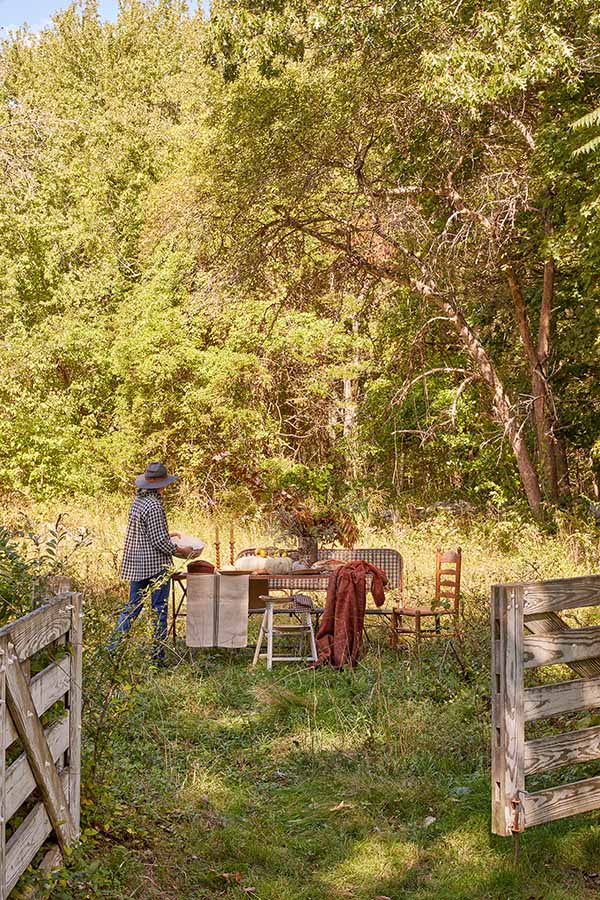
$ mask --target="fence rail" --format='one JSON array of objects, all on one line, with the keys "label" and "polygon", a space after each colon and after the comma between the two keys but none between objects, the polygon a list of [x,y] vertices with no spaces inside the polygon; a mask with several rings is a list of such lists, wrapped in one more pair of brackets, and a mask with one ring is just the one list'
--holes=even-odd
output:
[{"label": "fence rail", "polygon": [[[23,873],[35,860],[50,837],[54,843],[47,848],[43,863],[46,867],[58,861],[65,849],[79,836],[80,791],[81,706],[82,654],[81,595],[69,593],[47,603],[29,614],[0,629],[0,900],[6,900]],[[31,665],[44,667],[31,678]]]},{"label": "fence rail", "polygon": [[[600,759],[600,728],[594,727],[525,741],[525,724],[532,721],[600,706],[600,626],[571,628],[558,613],[563,610],[600,605],[600,575],[527,584],[497,585],[492,590],[492,831],[500,836],[518,833],[529,827],[600,807],[600,777],[589,778],[531,793],[525,789],[526,776],[548,772],[561,767]],[[524,688],[525,669],[557,664],[569,666],[579,679]]]}]

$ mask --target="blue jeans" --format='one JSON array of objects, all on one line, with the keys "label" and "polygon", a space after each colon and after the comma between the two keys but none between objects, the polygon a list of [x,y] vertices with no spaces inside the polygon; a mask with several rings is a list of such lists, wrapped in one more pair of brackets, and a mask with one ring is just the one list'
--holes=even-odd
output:
[{"label": "blue jeans", "polygon": [[129,598],[120,614],[109,645],[109,651],[113,652],[117,647],[123,635],[130,630],[133,621],[141,614],[144,599],[152,585],[158,582],[158,586],[153,589],[151,595],[151,605],[154,618],[154,636],[152,656],[153,660],[162,662],[164,658],[167,633],[168,602],[169,596],[170,580],[164,572],[149,578],[130,582]]}]

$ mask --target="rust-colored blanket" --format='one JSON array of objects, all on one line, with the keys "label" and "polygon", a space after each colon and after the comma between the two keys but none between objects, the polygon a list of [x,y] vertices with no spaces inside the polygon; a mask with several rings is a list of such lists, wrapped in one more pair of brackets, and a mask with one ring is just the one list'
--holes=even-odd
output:
[{"label": "rust-colored blanket", "polygon": [[317,645],[319,665],[326,662],[338,669],[345,665],[354,666],[358,660],[362,646],[364,614],[366,603],[366,575],[372,575],[371,592],[377,606],[382,606],[385,600],[384,588],[387,583],[387,577],[381,569],[363,560],[356,560],[343,565],[331,574],[329,581],[325,609],[317,636]]}]

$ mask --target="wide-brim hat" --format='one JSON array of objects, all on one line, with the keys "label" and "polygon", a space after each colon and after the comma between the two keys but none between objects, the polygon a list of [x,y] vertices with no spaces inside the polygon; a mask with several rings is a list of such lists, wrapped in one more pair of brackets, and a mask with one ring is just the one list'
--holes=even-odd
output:
[{"label": "wide-brim hat", "polygon": [[144,474],[138,475],[135,482],[136,488],[157,489],[168,486],[178,479],[178,475],[169,475],[166,466],[159,462],[152,462],[147,464]]}]

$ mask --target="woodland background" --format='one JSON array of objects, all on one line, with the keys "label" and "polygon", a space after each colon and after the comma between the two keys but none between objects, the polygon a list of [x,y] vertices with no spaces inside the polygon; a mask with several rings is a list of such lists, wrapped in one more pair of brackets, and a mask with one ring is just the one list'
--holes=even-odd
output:
[{"label": "woodland background", "polygon": [[597,500],[599,479],[598,304],[600,152],[576,152],[598,129],[573,130],[572,123],[600,106],[600,18],[595,0],[428,1],[367,3],[350,0],[215,1],[208,21],[177,0],[126,1],[115,24],[100,21],[94,2],[76,3],[39,34],[24,29],[3,42],[0,57],[0,463],[3,491],[32,498],[129,492],[132,478],[150,458],[162,459],[182,475],[181,494],[209,510],[216,504],[252,516],[290,486],[307,498],[384,518],[415,504],[459,499],[497,510],[529,510],[539,519],[573,499]]}]

